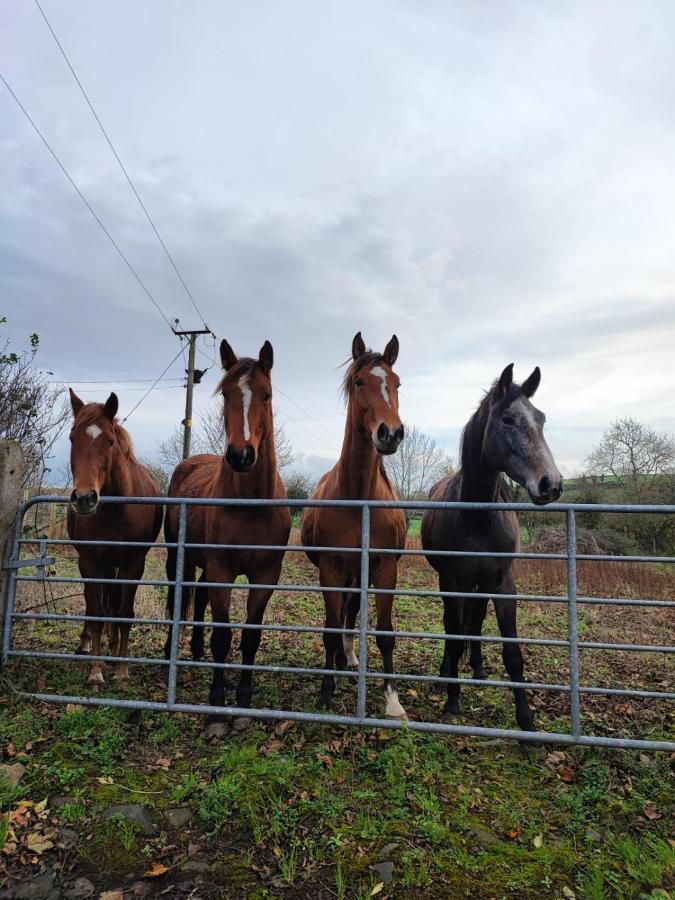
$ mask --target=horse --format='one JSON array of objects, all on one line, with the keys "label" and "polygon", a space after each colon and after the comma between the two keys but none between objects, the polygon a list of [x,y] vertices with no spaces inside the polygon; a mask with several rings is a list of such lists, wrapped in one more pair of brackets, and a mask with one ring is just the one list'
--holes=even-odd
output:
[{"label": "horse", "polygon": [[[429,499],[435,501],[464,501],[509,502],[513,495],[502,474],[524,487],[535,504],[544,505],[557,500],[563,491],[563,481],[543,434],[545,415],[530,402],[540,383],[541,373],[538,366],[520,386],[513,382],[513,364],[509,364],[485,395],[464,429],[461,442],[461,467],[457,474],[446,476],[431,488]],[[468,597],[471,592],[491,593],[501,637],[517,638],[517,601],[498,595],[515,593],[512,558],[442,557],[434,555],[434,551],[447,549],[507,553],[517,552],[520,545],[520,532],[516,512],[503,510],[427,509],[422,518],[421,539],[427,560],[438,573],[440,591],[462,592],[466,597],[443,597],[445,634],[481,636],[488,600]],[[464,642],[460,637],[447,638],[440,673],[443,677],[457,678],[459,661],[464,651]],[[524,682],[523,659],[519,644],[515,641],[502,644],[503,663],[511,681]],[[514,688],[516,720],[523,731],[535,731],[533,715],[524,688]],[[459,713],[460,684],[448,682],[444,718],[451,722]],[[474,679],[484,679],[481,641],[470,641],[470,662]]]},{"label": "horse", "polygon": [[[162,519],[162,504],[100,504],[100,495],[123,497],[143,496],[160,497],[160,488],[153,474],[136,459],[129,434],[115,419],[118,409],[118,396],[112,392],[105,403],[84,403],[70,388],[70,398],[74,421],[70,434],[71,447],[70,460],[73,482],[67,517],[67,532],[72,540],[106,540],[154,543],[160,531]],[[85,578],[141,579],[149,546],[76,546],[80,575]],[[85,583],[84,588],[87,616],[111,615],[126,618],[133,618],[137,584],[103,584]],[[77,653],[101,655],[102,622],[85,622]],[[111,627],[111,654],[118,656],[127,656],[130,622]],[[87,682],[97,689],[105,683],[103,662],[93,660]],[[119,662],[113,678],[129,679],[128,664]]]},{"label": "horse", "polygon": [[[347,419],[340,458],[334,467],[320,479],[314,499],[351,499],[398,500],[387,476],[382,456],[395,453],[405,435],[398,411],[399,378],[393,370],[399,351],[398,339],[394,334],[382,354],[367,350],[360,332],[353,338],[351,363],[344,377],[342,388],[347,404]],[[360,558],[357,554],[307,552],[308,559],[318,568],[325,604],[325,627],[354,629],[359,606]],[[403,510],[374,507],[371,511],[369,586],[393,590],[396,586],[398,556],[373,553],[376,548],[402,549],[405,543],[406,523]],[[361,508],[310,507],[303,513],[302,544],[306,547],[328,546],[361,547]],[[324,632],[325,669],[343,670],[348,666],[357,666],[353,636]],[[377,630],[392,632],[393,594],[376,594]],[[404,719],[406,713],[398,698],[393,678],[385,677],[386,716]],[[393,674],[394,637],[378,635],[377,640],[386,676]],[[320,706],[330,710],[335,690],[335,676],[323,675],[320,693]]]},{"label": "horse", "polygon": [[[224,422],[227,444],[225,455],[201,454],[182,461],[174,470],[168,492],[169,497],[287,499],[287,494],[277,470],[274,437],[271,373],[273,365],[273,347],[267,340],[256,359],[237,356],[228,342],[224,339],[219,347],[224,374],[216,390],[224,400]],[[285,507],[187,506],[186,539],[188,543],[287,545],[291,527],[290,510]],[[258,549],[185,548],[185,581],[193,581],[197,567],[202,570],[200,581],[233,583],[238,575],[246,575],[250,583],[271,584],[278,583],[285,551]],[[195,590],[195,619],[202,622],[206,605],[210,603],[213,622],[229,622],[231,587],[200,587]],[[250,589],[248,593],[246,623],[261,625],[272,589]],[[224,663],[231,646],[231,628],[221,627],[212,629],[211,649],[215,663]],[[253,665],[261,638],[261,629],[243,629],[241,641],[242,664]],[[242,670],[236,692],[237,707],[250,709],[253,691],[252,670]],[[224,669],[215,667],[209,697],[211,706],[224,706]],[[178,533],[179,509],[173,505],[166,508],[165,527],[167,541],[176,542]],[[191,648],[194,660],[203,656],[203,627],[193,629]],[[167,579],[175,580],[177,548],[170,548],[167,555]],[[173,612],[174,589],[169,588],[168,611]],[[222,732],[222,722],[212,721],[214,735]],[[171,636],[170,632],[164,654],[168,657]]]}]

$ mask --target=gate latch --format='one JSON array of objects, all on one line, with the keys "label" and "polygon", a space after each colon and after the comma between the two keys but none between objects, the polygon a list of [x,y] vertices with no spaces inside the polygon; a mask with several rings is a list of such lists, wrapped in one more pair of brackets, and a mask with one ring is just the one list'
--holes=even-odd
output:
[{"label": "gate latch", "polygon": [[44,539],[39,540],[39,557],[32,559],[17,559],[9,560],[3,567],[3,569],[10,570],[33,567],[37,569],[37,576],[42,579],[46,577],[45,568],[56,564],[56,558],[46,556],[47,541]]}]

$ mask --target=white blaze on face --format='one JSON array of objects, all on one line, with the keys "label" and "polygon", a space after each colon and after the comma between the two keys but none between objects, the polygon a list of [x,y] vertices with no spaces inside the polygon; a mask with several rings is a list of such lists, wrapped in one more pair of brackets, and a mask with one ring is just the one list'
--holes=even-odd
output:
[{"label": "white blaze on face", "polygon": [[102,433],[102,431],[100,427],[94,424],[92,424],[86,428],[86,432],[90,437],[92,441],[96,440]]},{"label": "white blaze on face", "polygon": [[243,426],[244,438],[246,441],[250,440],[250,431],[249,416],[252,399],[252,391],[248,382],[248,376],[242,375],[237,382],[242,394],[243,414]]},{"label": "white blaze on face", "polygon": [[387,386],[387,372],[380,366],[376,366],[371,369],[371,373],[380,379],[381,383],[380,386],[383,398],[389,407],[391,406]]}]

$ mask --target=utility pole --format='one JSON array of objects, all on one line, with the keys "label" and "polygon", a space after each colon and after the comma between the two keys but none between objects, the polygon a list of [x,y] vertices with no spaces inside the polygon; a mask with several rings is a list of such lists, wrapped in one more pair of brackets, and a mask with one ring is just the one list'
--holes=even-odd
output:
[{"label": "utility pole", "polygon": [[206,370],[195,370],[196,339],[199,334],[210,334],[214,336],[210,329],[206,328],[201,330],[179,331],[172,329],[174,334],[179,337],[189,337],[189,350],[187,375],[186,394],[185,417],[182,423],[184,427],[183,440],[183,459],[187,458],[190,454],[192,423],[193,391],[195,384],[199,384]]}]

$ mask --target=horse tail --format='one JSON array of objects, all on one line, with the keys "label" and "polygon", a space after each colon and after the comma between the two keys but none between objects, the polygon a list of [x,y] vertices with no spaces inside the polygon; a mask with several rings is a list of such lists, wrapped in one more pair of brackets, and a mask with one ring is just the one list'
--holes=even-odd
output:
[{"label": "horse tail", "polygon": [[462,632],[468,639],[464,642],[463,653],[463,657],[468,654],[470,641],[467,636],[474,635],[480,636],[482,633],[483,615],[478,603],[475,598],[468,596],[463,598],[460,611]]}]

